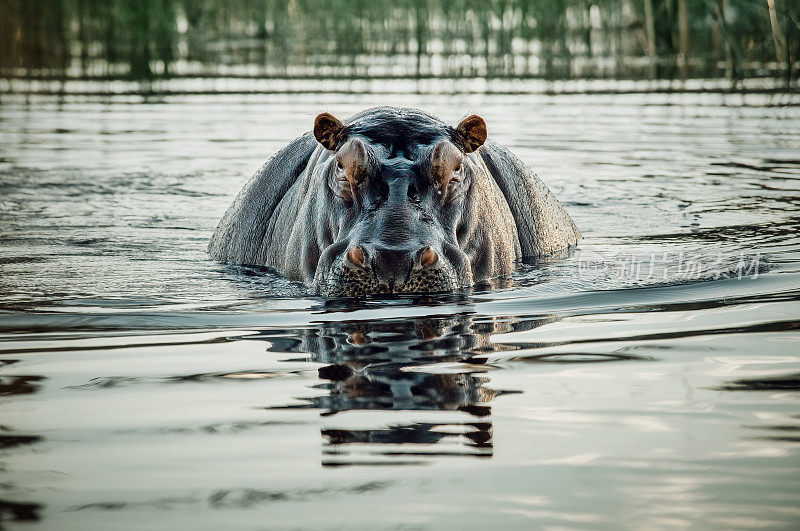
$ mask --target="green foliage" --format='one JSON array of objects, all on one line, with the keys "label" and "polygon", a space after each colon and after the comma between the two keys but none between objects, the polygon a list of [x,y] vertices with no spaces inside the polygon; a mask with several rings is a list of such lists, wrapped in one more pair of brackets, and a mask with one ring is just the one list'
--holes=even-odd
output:
[{"label": "green foliage", "polygon": [[[773,0],[774,12],[771,20],[767,0],[399,0],[388,2],[364,0],[0,0],[0,76],[147,78],[174,75],[226,75],[354,77],[392,76],[592,78],[679,77],[791,75],[800,52],[800,1]],[[680,9],[688,15],[682,22]]]}]

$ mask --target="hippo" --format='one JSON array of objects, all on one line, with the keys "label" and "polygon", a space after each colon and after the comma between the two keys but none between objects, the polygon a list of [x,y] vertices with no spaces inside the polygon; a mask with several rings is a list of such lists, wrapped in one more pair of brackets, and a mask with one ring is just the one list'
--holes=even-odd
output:
[{"label": "hippo", "polygon": [[519,262],[541,258],[574,246],[581,237],[576,225],[546,185],[508,149],[488,139],[486,122],[478,115],[467,116],[455,128],[425,112],[411,108],[379,107],[362,111],[343,122],[327,112],[317,115],[312,130],[291,142],[261,167],[242,189],[217,226],[207,249],[212,258],[225,263],[271,267],[291,280],[305,282],[318,296],[340,298],[450,292],[468,288],[480,282],[509,276]]}]

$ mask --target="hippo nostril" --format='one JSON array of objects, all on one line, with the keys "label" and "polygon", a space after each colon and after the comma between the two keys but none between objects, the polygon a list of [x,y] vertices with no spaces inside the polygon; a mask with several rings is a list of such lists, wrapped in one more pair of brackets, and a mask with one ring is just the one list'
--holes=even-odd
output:
[{"label": "hippo nostril", "polygon": [[435,264],[438,260],[438,255],[432,247],[428,246],[421,250],[420,257],[420,261],[422,268],[427,268]]},{"label": "hippo nostril", "polygon": [[366,253],[364,249],[360,245],[356,245],[351,247],[347,253],[347,257],[350,262],[354,264],[359,266],[364,267],[366,263]]}]

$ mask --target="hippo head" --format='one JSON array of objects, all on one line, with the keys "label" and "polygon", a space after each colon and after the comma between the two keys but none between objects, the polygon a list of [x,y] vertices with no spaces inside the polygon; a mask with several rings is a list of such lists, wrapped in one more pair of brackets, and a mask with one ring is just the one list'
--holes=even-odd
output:
[{"label": "hippo head", "polygon": [[332,297],[441,292],[471,285],[473,276],[469,257],[463,248],[473,224],[465,222],[465,205],[476,192],[471,184],[481,174],[482,162],[478,155],[469,155],[483,144],[487,135],[486,125],[479,116],[469,116],[454,129],[442,123],[422,125],[412,114],[381,122],[380,118],[359,122],[357,115],[347,126],[329,113],[322,113],[315,119],[314,136],[327,151],[318,161],[318,180],[324,183],[331,240],[321,247],[313,283],[320,294]]},{"label": "hippo head", "polygon": [[212,258],[229,263],[272,267],[291,280],[304,282],[321,295],[331,297],[357,297],[373,295],[447,292],[485,282],[496,286],[507,280],[520,260],[535,259],[568,249],[581,238],[578,228],[546,185],[521,161],[500,144],[486,140],[486,125],[479,116],[470,116],[453,127],[424,112],[409,108],[377,107],[360,112],[343,123],[326,112],[316,118],[313,132],[298,137],[262,166],[243,187],[219,223],[207,247]]}]

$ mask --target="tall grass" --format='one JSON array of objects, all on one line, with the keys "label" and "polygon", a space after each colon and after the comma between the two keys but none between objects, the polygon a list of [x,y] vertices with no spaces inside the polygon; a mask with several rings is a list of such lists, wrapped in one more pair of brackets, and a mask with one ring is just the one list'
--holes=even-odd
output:
[{"label": "tall grass", "polygon": [[369,78],[378,77],[455,77],[572,79],[577,78],[615,78],[619,79],[725,77],[736,80],[751,77],[796,78],[800,51],[800,2],[793,0],[397,0],[390,2],[359,0],[237,0],[0,0],[0,75],[8,77],[148,79],[173,76],[217,76]]}]

